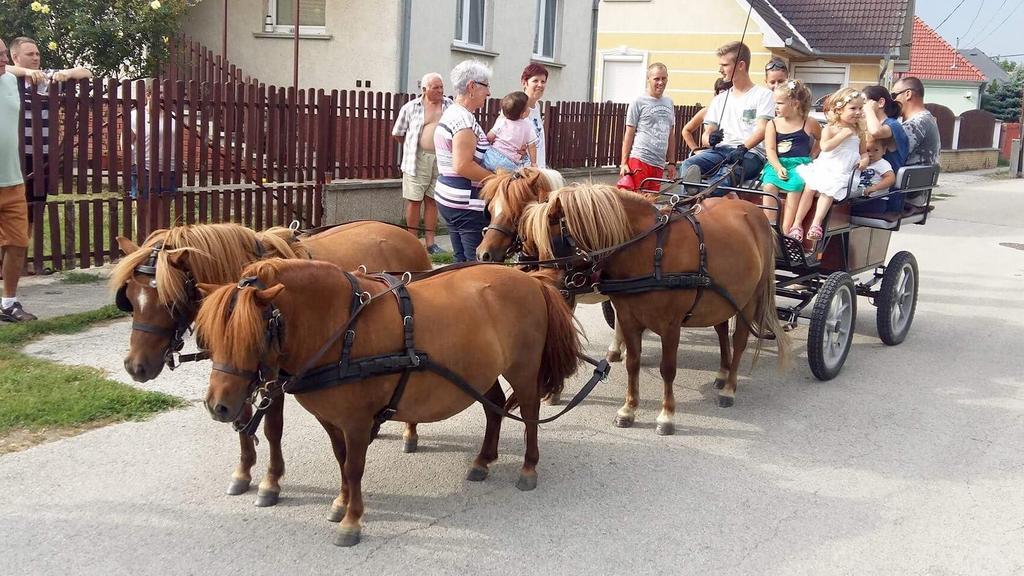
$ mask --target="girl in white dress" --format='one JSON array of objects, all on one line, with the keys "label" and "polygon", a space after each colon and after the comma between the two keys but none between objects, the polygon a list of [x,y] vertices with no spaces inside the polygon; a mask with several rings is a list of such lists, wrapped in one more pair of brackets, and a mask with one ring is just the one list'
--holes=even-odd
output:
[{"label": "girl in white dress", "polygon": [[843,88],[827,98],[824,108],[829,124],[822,130],[821,153],[812,163],[796,167],[797,172],[807,184],[800,196],[794,225],[786,235],[799,241],[804,237],[801,225],[816,196],[818,200],[812,221],[807,233],[807,239],[817,240],[823,237],[823,220],[833,202],[845,198],[853,171],[861,164],[861,169],[867,164],[864,144],[859,134],[864,130],[860,127],[865,99],[862,93],[851,88]]}]

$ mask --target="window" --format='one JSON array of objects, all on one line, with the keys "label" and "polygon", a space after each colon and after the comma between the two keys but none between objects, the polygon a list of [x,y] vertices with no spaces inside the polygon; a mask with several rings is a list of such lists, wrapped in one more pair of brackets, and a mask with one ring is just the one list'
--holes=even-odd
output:
[{"label": "window", "polygon": [[537,11],[535,41],[533,52],[535,57],[545,59],[554,60],[555,54],[555,43],[557,19],[558,0],[537,0]]},{"label": "window", "polygon": [[827,65],[811,63],[805,64],[796,64],[793,69],[793,77],[802,80],[811,92],[815,108],[819,110],[824,97],[834,92],[843,86],[848,84],[847,77],[847,67],[843,65]]},{"label": "window", "polygon": [[[300,0],[299,9],[299,32],[306,34],[324,34],[326,30],[326,0]],[[268,0],[268,24],[272,28],[266,32],[294,33],[294,13],[295,7],[294,0]]]},{"label": "window", "polygon": [[484,48],[484,0],[458,0],[457,5],[455,33],[455,41],[460,44]]}]

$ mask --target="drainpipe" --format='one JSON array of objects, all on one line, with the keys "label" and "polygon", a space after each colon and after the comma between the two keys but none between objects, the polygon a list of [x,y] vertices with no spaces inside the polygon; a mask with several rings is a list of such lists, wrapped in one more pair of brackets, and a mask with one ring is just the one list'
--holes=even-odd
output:
[{"label": "drainpipe", "polygon": [[593,101],[594,99],[595,89],[594,85],[595,79],[596,55],[596,38],[598,26],[598,20],[599,0],[594,0],[592,8],[591,25],[591,35],[589,57],[588,84],[588,100]]},{"label": "drainpipe", "polygon": [[398,78],[398,91],[401,93],[408,93],[408,82],[410,59],[410,46],[412,10],[412,0],[402,0],[401,12],[399,26],[400,46]]}]

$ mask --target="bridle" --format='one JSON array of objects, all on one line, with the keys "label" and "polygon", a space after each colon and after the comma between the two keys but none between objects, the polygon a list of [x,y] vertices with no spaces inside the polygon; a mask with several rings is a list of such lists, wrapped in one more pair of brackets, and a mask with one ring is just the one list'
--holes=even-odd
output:
[{"label": "bridle", "polygon": [[[168,338],[168,346],[164,355],[164,363],[172,371],[185,361],[202,359],[206,358],[205,352],[189,355],[181,355],[180,351],[184,348],[184,335],[191,332],[191,318],[195,311],[194,307],[199,298],[197,283],[191,272],[186,272],[185,288],[187,304],[184,308],[174,303],[169,305],[169,312],[174,322],[174,328],[169,328],[141,322],[134,319],[134,309],[127,295],[127,282],[117,290],[115,304],[119,310],[133,315],[132,330],[154,334]],[[132,273],[150,277],[148,286],[155,289],[157,285],[156,277],[158,256],[163,247],[163,242],[157,242],[152,247],[149,255],[145,262],[136,266]]]},{"label": "bridle", "polygon": [[523,246],[522,241],[517,231],[510,227],[499,224],[490,223],[490,224],[482,229],[482,234],[486,234],[490,230],[494,230],[504,235],[509,238],[511,242],[509,247],[506,250],[506,255],[522,252]]}]

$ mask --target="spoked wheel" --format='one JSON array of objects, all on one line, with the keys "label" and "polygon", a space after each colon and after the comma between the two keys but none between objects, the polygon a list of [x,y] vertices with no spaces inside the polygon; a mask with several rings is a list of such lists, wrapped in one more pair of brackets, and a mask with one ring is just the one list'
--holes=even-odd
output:
[{"label": "spoked wheel", "polygon": [[886,267],[882,277],[881,288],[876,298],[877,312],[876,320],[878,333],[882,342],[890,346],[902,343],[909,332],[915,313],[918,294],[918,266],[915,258],[910,252],[902,251],[894,255]]},{"label": "spoked wheel", "polygon": [[839,373],[851,348],[856,314],[856,295],[853,280],[847,272],[835,272],[828,277],[818,292],[810,320],[808,339],[808,357],[811,370],[815,377],[823,381],[832,379]]},{"label": "spoked wheel", "polygon": [[601,305],[604,318],[609,327],[615,329],[615,314],[614,309],[611,304],[610,300],[607,300],[603,302],[602,301]]}]

